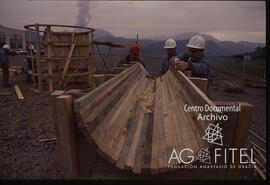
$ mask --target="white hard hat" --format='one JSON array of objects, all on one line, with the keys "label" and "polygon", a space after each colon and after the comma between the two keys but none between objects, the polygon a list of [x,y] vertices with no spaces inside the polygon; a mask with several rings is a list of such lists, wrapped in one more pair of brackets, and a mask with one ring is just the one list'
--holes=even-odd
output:
[{"label": "white hard hat", "polygon": [[204,49],[205,47],[205,39],[203,37],[199,35],[196,35],[192,37],[189,42],[187,46],[186,44],[187,47],[198,49]]},{"label": "white hard hat", "polygon": [[34,49],[34,46],[33,45],[29,45],[29,49]]},{"label": "white hard hat", "polygon": [[9,45],[4,45],[3,48],[6,49],[10,49]]},{"label": "white hard hat", "polygon": [[172,48],[176,48],[176,41],[173,39],[170,39],[166,40],[164,48],[167,49]]}]

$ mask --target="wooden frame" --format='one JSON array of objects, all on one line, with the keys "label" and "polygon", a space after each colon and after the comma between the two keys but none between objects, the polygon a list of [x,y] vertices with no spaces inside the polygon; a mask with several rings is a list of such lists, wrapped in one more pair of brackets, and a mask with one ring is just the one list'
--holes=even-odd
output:
[{"label": "wooden frame", "polygon": [[[81,78],[83,82],[85,82],[84,78],[85,74],[79,71],[84,69],[86,64],[85,73],[87,70],[89,81],[89,87],[95,87],[94,80],[95,67],[94,48],[94,37],[93,32],[96,31],[92,28],[85,27],[64,25],[44,24],[39,24],[37,23],[32,25],[26,25],[23,27],[31,31],[35,31],[36,35],[35,42],[30,37],[30,45],[35,44],[37,48],[37,55],[35,56],[31,55],[32,61],[37,58],[37,73],[33,72],[32,74],[34,78],[34,76],[38,76],[38,84],[39,92],[42,92],[43,89],[42,76],[44,76],[48,82],[49,92],[53,92],[56,80],[58,81],[61,87],[65,87],[67,83],[73,79]],[[52,28],[59,28],[73,28],[87,30],[84,32],[53,32]],[[44,75],[42,71],[42,62],[45,58],[47,68]],[[47,56],[41,56],[40,51],[41,46],[44,46],[46,51]],[[59,69],[61,69],[61,66],[64,61],[63,70],[61,72],[62,76],[58,77]],[[44,33],[44,41],[40,41],[39,34]],[[89,55],[89,47],[91,45],[92,51],[91,58]],[[92,66],[90,68],[90,63],[85,59],[91,59]],[[72,36],[71,42],[68,41],[70,33]],[[90,32],[92,41],[89,42],[89,34]],[[68,46],[69,50],[65,56],[65,51]],[[84,37],[83,34],[88,35],[88,37]],[[75,63],[78,63],[77,67],[74,66]],[[67,74],[70,77],[65,78]],[[34,79],[34,87],[36,86]],[[69,69],[69,74],[66,73]],[[75,54],[78,56],[73,56]]]}]

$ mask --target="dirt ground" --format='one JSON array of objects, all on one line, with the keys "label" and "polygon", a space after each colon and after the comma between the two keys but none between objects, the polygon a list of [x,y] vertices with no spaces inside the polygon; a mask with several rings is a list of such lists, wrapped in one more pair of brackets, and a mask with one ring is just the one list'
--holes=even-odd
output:
[{"label": "dirt ground", "polygon": [[[39,142],[40,139],[55,137],[55,133],[52,120],[52,111],[50,95],[40,95],[30,90],[32,83],[26,82],[25,75],[10,76],[10,82],[13,88],[4,88],[0,85],[0,93],[11,93],[8,95],[0,95],[0,179],[63,179],[59,170],[56,149],[56,141]],[[240,101],[247,102],[253,105],[255,109],[250,129],[265,139],[266,137],[266,89],[244,87],[240,80],[224,75],[225,79],[244,88],[245,93],[240,94],[226,93],[221,89],[214,90],[210,84],[209,95],[213,101]],[[23,56],[10,57],[10,64],[25,66],[23,60]],[[13,85],[19,85],[25,100],[18,100]],[[249,171],[243,177],[243,179],[258,179],[258,176]],[[248,139],[253,141],[265,149],[265,146],[255,138],[249,135]],[[0,79],[2,83],[2,74]]]}]

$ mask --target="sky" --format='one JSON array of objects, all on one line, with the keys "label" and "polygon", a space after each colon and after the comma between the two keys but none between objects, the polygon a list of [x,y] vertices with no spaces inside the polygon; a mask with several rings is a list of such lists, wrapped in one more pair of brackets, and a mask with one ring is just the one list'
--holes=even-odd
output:
[{"label": "sky", "polygon": [[108,1],[66,1],[60,0],[56,1],[46,0],[22,0],[18,1],[12,0],[0,0],[0,24],[12,28],[23,29],[24,25],[37,23],[44,24],[55,24],[76,25],[85,26],[93,28],[102,28],[118,37],[135,38],[138,33],[140,38],[147,39],[168,38],[186,32],[195,32],[209,34],[220,40],[235,41],[266,42],[266,5],[264,1]]}]

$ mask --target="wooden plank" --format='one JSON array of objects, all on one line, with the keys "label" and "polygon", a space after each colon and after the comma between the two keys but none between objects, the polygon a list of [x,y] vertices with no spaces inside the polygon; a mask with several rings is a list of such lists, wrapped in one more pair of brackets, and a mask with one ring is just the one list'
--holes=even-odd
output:
[{"label": "wooden plank", "polygon": [[78,174],[77,169],[76,149],[74,137],[74,125],[73,121],[72,104],[72,97],[69,95],[61,95],[56,98],[56,117],[57,125],[59,133],[59,140],[60,150],[62,158],[61,159],[61,163],[63,166],[63,170],[62,172],[65,179],[71,179],[76,178]]},{"label": "wooden plank", "polygon": [[[75,112],[79,113],[85,106],[94,102],[95,101],[96,101],[98,95],[111,91],[114,87],[114,85],[117,85],[123,80],[130,74],[134,73],[135,71],[139,69],[139,65],[134,66],[130,68],[129,68],[124,72],[111,79],[95,89],[84,96],[74,101],[74,108]],[[101,95],[104,96],[104,95],[105,94]]]},{"label": "wooden plank", "polygon": [[[104,121],[103,119],[100,124],[97,125],[97,127],[94,132],[93,131],[91,135],[95,141],[106,126],[107,127],[111,125],[116,118],[119,113],[120,109],[121,106],[125,106],[125,104],[122,104],[127,97],[131,97],[134,96],[135,92],[135,87],[139,87],[137,86],[130,86],[129,88],[130,82],[131,81],[127,80],[118,87],[119,90],[116,90],[112,93],[110,97],[97,106],[96,111],[95,111],[91,114],[87,120],[88,123],[94,121],[95,117],[99,116],[99,114],[104,112],[106,107],[108,107],[108,109],[107,114],[103,115],[102,113],[101,116],[101,120],[103,117]],[[133,80],[135,78],[132,78],[132,82]],[[110,101],[111,102],[113,103],[111,105]],[[133,90],[133,92],[130,91]],[[110,107],[107,106],[110,105]]]},{"label": "wooden plank", "polygon": [[[254,108],[251,104],[243,102],[237,102],[239,103],[241,107],[241,111],[239,114],[239,118],[238,118],[236,130],[234,134],[234,141],[233,146],[234,148],[238,148],[245,147],[247,139],[249,127],[250,127],[250,123],[251,121]],[[234,179],[239,179],[239,170],[237,169],[229,169],[227,175],[227,179],[233,180]],[[235,153],[235,164],[239,164],[240,162],[240,158],[239,151],[238,149]]]},{"label": "wooden plank", "polygon": [[[112,137],[111,138],[114,142],[111,143],[111,151],[109,151],[109,155],[111,155],[113,159],[118,160],[119,158],[120,153],[124,144],[127,134],[127,125],[129,120],[134,114],[136,102],[133,101],[138,101],[136,99],[136,97],[137,95],[134,96],[134,91],[136,92],[136,89],[139,89],[141,86],[137,83],[135,83],[134,88],[130,89],[131,94],[133,94],[133,95],[129,96],[124,100],[130,102],[127,109],[122,109],[125,110],[125,111],[128,110],[130,111],[127,113],[123,112],[119,114],[121,115],[116,119],[116,123],[118,122],[121,124],[113,124],[115,125],[111,128],[111,132],[109,133],[113,133],[108,137]],[[124,114],[124,118],[123,116],[120,116]],[[128,99],[127,98],[131,98],[130,100]],[[143,77],[140,78],[143,79]]]},{"label": "wooden plank", "polygon": [[[198,103],[199,104],[203,104],[201,105],[207,104],[211,106],[215,106],[215,105],[200,89],[185,76],[181,71],[177,71],[173,69],[170,68],[170,71],[176,76],[185,91],[190,93],[189,95],[195,100],[192,100]],[[217,113],[222,113],[218,111],[217,111]]]},{"label": "wooden plank", "polygon": [[55,137],[53,138],[40,139],[39,142],[44,142],[51,141],[55,141],[57,139]]},{"label": "wooden plank", "polygon": [[[154,84],[153,80],[148,78],[147,81],[147,86],[143,89],[142,89],[141,93],[143,93],[143,99],[139,100],[143,103],[141,108],[143,113],[142,128],[141,127],[140,139],[139,139],[134,162],[133,169],[133,173],[141,174],[142,173],[146,173],[150,172],[151,151],[152,139],[151,135],[152,133],[151,126],[152,128],[152,122],[150,122],[151,116],[152,118],[153,112],[149,109],[154,106],[153,105],[154,101],[153,94]],[[147,105],[148,110],[145,110],[145,109]],[[147,132],[149,136],[147,138]],[[150,152],[147,150],[150,149]],[[149,166],[146,164],[149,163]],[[150,129],[151,131],[148,130]]]},{"label": "wooden plank", "polygon": [[256,144],[252,141],[249,141],[249,143],[257,148],[265,154],[266,154],[266,150],[265,150]]},{"label": "wooden plank", "polygon": [[266,141],[255,133],[253,131],[249,130],[249,133],[256,137],[257,138],[262,142],[263,142],[265,145]]},{"label": "wooden plank", "polygon": [[[266,176],[264,172],[257,167],[256,169],[255,167],[255,171],[260,175],[263,180],[266,180]],[[245,150],[244,153],[247,157],[250,164],[251,160],[251,159],[249,155]],[[258,162],[257,160],[256,162]]]},{"label": "wooden plank", "polygon": [[[111,111],[103,122],[104,123],[99,125],[99,126],[93,134],[94,137],[98,135],[97,141],[100,145],[102,150],[106,153],[112,157],[113,161],[117,160],[123,144],[123,142],[119,143],[116,141],[118,141],[117,136],[118,136],[122,133],[123,133],[122,137],[126,136],[124,132],[123,131],[125,125],[128,121],[128,119],[132,112],[131,110],[133,109],[134,103],[133,99],[136,92],[136,87],[138,88],[138,86],[132,86],[130,87],[128,91],[127,96],[123,96],[116,105],[117,109],[114,109]],[[114,149],[114,144],[119,144],[115,147]],[[131,101],[126,101],[127,99]]]},{"label": "wooden plank", "polygon": [[37,24],[35,24],[36,37],[37,47],[37,60],[38,64],[37,68],[38,72],[38,81],[39,91],[42,92],[42,77],[41,64],[40,49],[40,40],[39,29],[39,25]]},{"label": "wooden plank", "polygon": [[0,93],[0,95],[10,95],[12,93],[10,92],[2,92],[4,93]]},{"label": "wooden plank", "polygon": [[64,94],[66,92],[63,90],[55,90],[52,94],[51,92],[52,109],[53,109],[52,113],[53,121],[56,137],[56,151],[58,155],[59,167],[62,171],[63,169],[63,167],[62,154],[60,142],[59,128],[58,124],[58,120],[57,120],[58,118],[56,106],[56,97],[57,97]]},{"label": "wooden plank", "polygon": [[155,100],[154,105],[155,103],[154,112],[154,121],[153,126],[152,143],[151,162],[151,173],[154,174],[158,174],[159,172],[159,155],[161,139],[162,134],[161,136],[162,129],[161,131],[161,126],[163,123],[163,114],[162,116],[163,109],[162,100],[158,97],[162,97],[161,79],[157,77],[156,82],[156,88],[155,86],[156,91]]},{"label": "wooden plank", "polygon": [[[172,114],[174,114],[175,110],[170,109],[172,108],[170,104],[171,103],[170,99],[170,95],[168,87],[168,78],[164,78],[162,82],[162,89],[163,87],[162,93],[163,109],[163,123],[164,137],[165,137],[163,141],[165,145],[164,155],[166,156],[166,160],[161,164],[160,164],[162,169],[163,167],[163,172],[167,171],[169,170],[168,165],[169,158],[174,148],[175,149],[179,151],[180,147],[175,147],[177,146],[177,142],[181,142],[182,141],[178,141],[176,134],[175,124],[172,119]],[[172,160],[170,164],[171,165],[177,164],[178,161],[176,160]]]},{"label": "wooden plank", "polygon": [[[47,49],[48,53],[47,51],[48,55],[48,58],[51,58],[52,56],[52,40],[51,36],[52,38],[51,26],[47,26],[47,37],[49,44],[47,47],[48,47]],[[52,92],[53,90],[53,79],[51,78],[48,79],[49,87],[49,92]],[[48,74],[51,75],[52,75],[52,62],[48,62]]]},{"label": "wooden plank", "polygon": [[208,83],[208,79],[206,78],[190,77],[188,78],[203,92],[206,96],[208,93],[207,87]]},{"label": "wooden plank", "polygon": [[[129,89],[129,86],[133,83],[130,83],[131,80],[134,84],[135,82],[137,77],[135,72],[134,74],[130,75],[127,79],[124,79],[124,81],[119,81],[119,84],[114,87],[113,89],[109,88],[105,91],[99,94],[92,103],[89,103],[88,106],[84,108],[85,109],[81,111],[82,118],[83,119],[85,119],[85,123],[89,125],[88,128],[92,130],[92,129],[96,128],[96,125],[102,126],[103,123],[97,120],[101,120],[103,119],[112,111],[116,110],[118,102],[121,102],[128,94],[124,92]],[[106,123],[107,124],[109,120],[104,123],[105,124]]]},{"label": "wooden plank", "polygon": [[72,43],[68,54],[67,59],[65,63],[65,65],[62,73],[63,75],[66,74],[68,68],[71,60],[71,57],[73,53],[73,51],[75,47],[75,43],[77,38],[75,34],[76,33],[72,33],[72,41],[71,41]]},{"label": "wooden plank", "polygon": [[[135,116],[131,116],[128,121],[126,127],[126,136],[125,143],[124,143],[122,148],[119,154],[118,161],[117,159],[116,165],[118,168],[123,169],[125,168],[125,164],[128,153],[135,134],[135,132],[138,126],[139,111],[136,111],[134,115]],[[139,105],[139,104],[137,101],[133,109],[137,109]]]},{"label": "wooden plank", "polygon": [[[175,128],[178,143],[178,147],[174,148],[178,151],[179,151],[183,148],[189,148],[193,150],[195,154],[196,153],[200,150],[200,147],[209,147],[209,145],[207,145],[203,142],[202,141],[202,132],[200,131],[199,130],[197,125],[194,125],[196,122],[190,119],[190,114],[183,111],[184,104],[180,95],[176,89],[180,87],[176,85],[176,84],[172,75],[172,73],[168,73],[168,75],[172,77],[167,79],[167,84],[167,89],[169,89],[172,94],[170,100],[168,104],[171,105],[171,113],[174,118],[174,124],[175,122],[174,130]],[[187,153],[184,153],[183,158],[186,158],[183,160],[187,160]]]},{"label": "wooden plank", "polygon": [[[155,96],[154,96],[152,101],[154,102],[152,104],[148,109],[152,110],[145,114],[146,123],[147,122],[148,123],[146,129],[145,137],[145,141],[143,144],[143,148],[144,150],[142,160],[142,166],[141,173],[143,174],[147,174],[151,173],[151,168],[152,144],[153,133],[154,115],[154,106]],[[151,87],[152,85],[153,95],[154,93],[156,81],[155,79],[151,79],[152,82]]]},{"label": "wooden plank", "polygon": [[18,99],[21,99],[19,100],[23,99],[24,99],[24,98],[20,89],[18,85],[14,85],[14,88],[16,92]]}]

